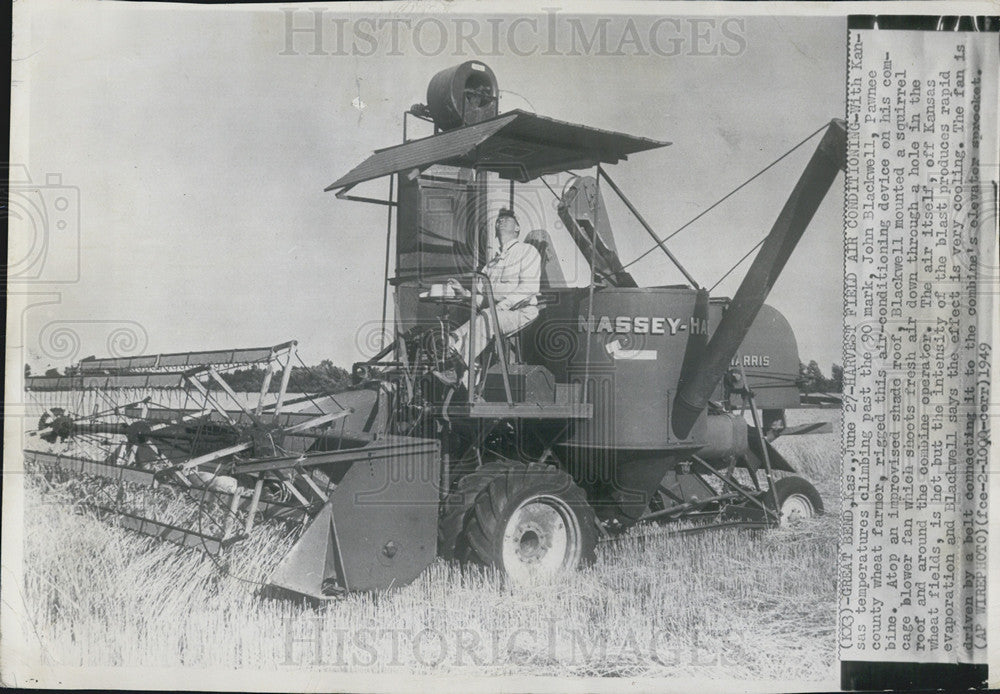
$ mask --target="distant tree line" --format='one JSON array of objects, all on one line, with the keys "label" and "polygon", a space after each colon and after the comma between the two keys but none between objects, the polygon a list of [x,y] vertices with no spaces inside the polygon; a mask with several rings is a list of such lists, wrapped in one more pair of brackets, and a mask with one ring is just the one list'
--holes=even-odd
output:
[{"label": "distant tree line", "polygon": [[811,360],[808,364],[800,363],[799,376],[799,386],[800,392],[807,393],[823,392],[830,393],[840,393],[843,389],[843,368],[837,364],[832,364],[830,378],[826,377],[815,360]]},{"label": "distant tree line", "polygon": [[[287,392],[322,393],[335,393],[345,391],[351,384],[351,374],[345,369],[335,365],[329,360],[323,360],[318,365],[310,366],[293,367],[289,379]],[[259,392],[262,386],[265,372],[260,367],[233,371],[223,374],[224,379],[236,392]],[[269,392],[277,392],[281,382],[281,375],[280,371],[272,375]]]}]

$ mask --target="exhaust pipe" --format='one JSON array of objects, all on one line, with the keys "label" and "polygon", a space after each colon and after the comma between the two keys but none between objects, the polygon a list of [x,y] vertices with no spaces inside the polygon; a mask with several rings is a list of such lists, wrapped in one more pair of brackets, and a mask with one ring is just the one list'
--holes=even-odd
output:
[{"label": "exhaust pipe", "polygon": [[840,170],[845,168],[846,148],[846,123],[835,118],[830,124],[719,324],[712,336],[703,355],[683,383],[675,399],[672,422],[675,433],[683,438],[688,435],[721,380],[730,367],[731,362],[783,268]]}]

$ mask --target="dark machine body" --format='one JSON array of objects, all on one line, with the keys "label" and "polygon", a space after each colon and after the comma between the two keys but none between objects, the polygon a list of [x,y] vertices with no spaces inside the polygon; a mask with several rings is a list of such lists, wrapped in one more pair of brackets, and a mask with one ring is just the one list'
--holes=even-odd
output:
[{"label": "dark machine body", "polygon": [[[487,171],[510,183],[510,203],[517,208],[515,184],[565,167],[564,159],[598,165],[597,175],[576,177],[563,191],[557,206],[560,222],[592,269],[592,287],[567,287],[547,229],[522,231],[523,240],[536,246],[544,259],[539,317],[496,355],[478,392],[473,387],[466,406],[454,406],[442,439],[448,467],[468,456],[471,441],[481,465],[484,451],[474,441],[485,439],[491,454],[516,460],[555,460],[586,492],[599,517],[626,526],[644,515],[663,478],[695,457],[717,469],[762,468],[765,447],[771,468],[792,473],[793,467],[769,443],[784,427],[784,410],[799,407],[799,358],[794,333],[784,316],[763,302],[843,163],[844,133],[842,122],[832,121],[735,297],[711,299],[697,284],[641,288],[621,266],[601,189],[617,192],[645,226],[645,221],[602,168],[601,162],[625,157],[627,152],[669,144],[622,136],[610,146],[611,133],[553,123],[519,125],[517,114],[512,124],[479,142],[468,155],[415,164],[396,151],[397,162],[378,159],[385,149],[329,187],[343,197],[358,179],[376,173],[365,165],[381,164],[380,174],[398,173],[396,270],[397,330],[404,332],[441,324],[446,330],[469,316],[417,299],[435,278],[468,275],[485,261],[486,232],[483,184]],[[442,72],[432,80],[427,98],[432,102],[446,79],[459,80],[472,73],[468,67]],[[739,413],[746,392],[753,392],[760,419],[760,433]],[[578,402],[590,408],[585,416],[546,418],[542,413]],[[513,353],[510,397],[503,391],[500,365],[505,352]],[[526,152],[517,163],[493,153],[508,148],[517,136]],[[465,130],[488,125],[504,117],[478,110]],[[456,127],[453,120],[435,120],[438,135],[400,147],[423,145]],[[378,358],[358,367],[367,377],[377,372]],[[502,437],[481,436],[484,428],[507,433]],[[574,141],[579,151],[568,155],[554,150],[570,147]],[[605,153],[587,152],[587,138]],[[442,411],[431,395],[428,410]],[[441,397],[431,382],[427,391]],[[391,368],[378,378],[391,378]]]}]

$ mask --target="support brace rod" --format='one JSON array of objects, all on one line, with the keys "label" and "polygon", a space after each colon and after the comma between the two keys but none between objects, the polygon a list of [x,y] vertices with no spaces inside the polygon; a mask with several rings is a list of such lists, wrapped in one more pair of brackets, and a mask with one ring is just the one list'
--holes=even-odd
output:
[{"label": "support brace rod", "polygon": [[678,269],[682,273],[693,288],[698,289],[700,286],[690,273],[683,267],[679,261],[665,245],[665,240],[661,239],[621,190],[613,181],[602,167],[598,167],[598,172],[610,186],[649,235],[656,241],[659,246]]}]

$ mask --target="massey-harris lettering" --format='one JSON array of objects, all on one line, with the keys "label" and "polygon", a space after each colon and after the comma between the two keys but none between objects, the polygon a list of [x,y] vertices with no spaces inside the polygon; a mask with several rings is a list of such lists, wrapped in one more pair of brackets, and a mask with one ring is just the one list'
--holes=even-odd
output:
[{"label": "massey-harris lettering", "polygon": [[649,334],[656,335],[675,335],[679,332],[688,331],[693,335],[706,335],[708,331],[708,325],[707,320],[694,317],[684,319],[661,317],[640,317],[619,316],[612,318],[607,316],[591,317],[589,321],[586,316],[578,316],[578,324],[580,332]]},{"label": "massey-harris lettering", "polygon": [[770,367],[770,355],[747,355],[738,355],[734,356],[730,364],[735,367],[741,366],[746,367]]}]

